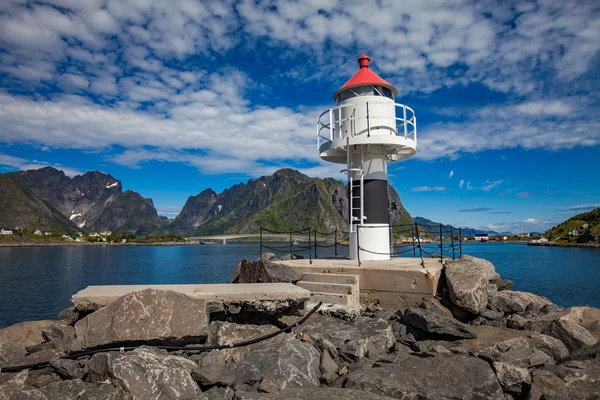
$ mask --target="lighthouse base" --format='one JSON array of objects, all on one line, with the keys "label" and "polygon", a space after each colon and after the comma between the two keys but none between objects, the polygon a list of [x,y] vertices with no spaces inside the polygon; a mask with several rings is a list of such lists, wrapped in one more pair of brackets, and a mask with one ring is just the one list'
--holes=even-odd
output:
[{"label": "lighthouse base", "polygon": [[390,260],[390,232],[388,224],[363,224],[354,227],[355,231],[350,233],[349,237],[350,259],[363,261],[374,260]]}]

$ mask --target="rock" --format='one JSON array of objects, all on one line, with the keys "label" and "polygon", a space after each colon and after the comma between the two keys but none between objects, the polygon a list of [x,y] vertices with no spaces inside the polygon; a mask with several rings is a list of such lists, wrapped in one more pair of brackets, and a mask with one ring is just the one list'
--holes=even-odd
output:
[{"label": "rock", "polygon": [[347,322],[334,318],[325,317],[317,318],[314,315],[311,319],[297,329],[302,332],[307,333],[316,341],[325,339],[332,343],[336,348],[340,357],[344,360],[354,362],[366,357],[376,357],[387,352],[394,345],[395,339],[391,326],[385,320],[360,317],[352,323]]},{"label": "rock", "polygon": [[26,384],[35,387],[40,388],[45,387],[52,383],[57,382],[61,380],[60,376],[54,372],[54,368],[51,367],[41,368],[42,369],[31,370],[27,379]]},{"label": "rock", "polygon": [[80,379],[84,376],[85,372],[81,367],[78,361],[74,360],[66,359],[56,357],[50,360],[50,364],[54,369],[58,375],[65,379]]},{"label": "rock", "polygon": [[475,314],[478,314],[484,310],[487,304],[487,286],[490,279],[493,278],[494,268],[492,264],[485,260],[468,256],[464,256],[459,259],[446,261],[445,268],[445,274],[450,296],[452,303],[462,308]]},{"label": "rock", "polygon": [[40,344],[45,341],[42,335],[42,330],[47,327],[57,322],[56,321],[48,320],[41,320],[39,321],[31,321],[18,323],[7,327],[0,330],[0,344],[4,344],[8,343],[20,348],[23,348]]},{"label": "rock", "polygon": [[440,314],[445,316],[449,318],[453,318],[452,312],[447,308],[440,303],[437,299],[433,298],[423,301],[419,306],[419,308],[432,312]]},{"label": "rock", "polygon": [[554,365],[559,360],[568,355],[568,351],[561,341],[546,335],[536,333],[489,326],[478,326],[473,328],[479,336],[475,339],[465,339],[443,344],[450,350],[454,352],[456,348],[491,362],[507,362],[523,368]]},{"label": "rock", "polygon": [[150,289],[128,294],[118,299],[99,310],[78,321],[75,325],[77,339],[73,343],[74,349],[91,348],[103,345],[137,341],[152,341],[171,344],[182,344],[190,342],[195,342],[206,337],[208,326],[208,312],[206,300],[196,299],[180,293]]},{"label": "rock", "polygon": [[509,363],[501,362],[494,362],[493,367],[499,382],[504,391],[509,392],[514,395],[519,396],[525,387],[527,385],[531,384],[531,377],[529,371],[525,368],[521,368]]},{"label": "rock", "polygon": [[488,295],[488,307],[493,310],[497,310],[506,313],[521,313],[525,311],[529,303],[518,297],[505,294],[508,292],[499,292]]},{"label": "rock", "polygon": [[58,315],[58,319],[61,321],[65,321],[69,324],[73,324],[79,320],[81,316],[74,307],[70,307],[72,308],[67,308],[60,311]]},{"label": "rock", "polygon": [[455,338],[473,338],[477,337],[476,332],[469,326],[440,313],[433,312],[418,308],[411,308],[406,309],[406,310],[402,319],[403,322],[428,333]]},{"label": "rock", "polygon": [[75,400],[83,399],[90,400],[121,400],[123,397],[123,391],[117,388],[108,382],[104,382],[95,384],[87,384],[80,380],[70,380],[52,383],[39,390],[48,400],[54,399]]},{"label": "rock", "polygon": [[191,373],[193,379],[203,387],[211,387],[216,385],[223,386],[229,386],[233,385],[235,378],[229,370],[223,365],[207,365],[207,366],[196,368]]},{"label": "rock", "polygon": [[364,391],[349,389],[342,389],[326,387],[313,388],[290,389],[274,393],[262,393],[240,392],[236,393],[236,400],[288,400],[292,399],[297,400],[334,400],[338,399],[351,400],[384,400],[391,399],[391,397],[381,396]]},{"label": "rock", "polygon": [[260,259],[270,261],[276,260],[277,258],[275,254],[271,252],[263,252],[260,257]]},{"label": "rock", "polygon": [[600,398],[600,364],[599,360],[588,360],[584,361],[568,361],[563,364],[549,368],[549,370],[564,381],[566,389],[564,396],[559,398],[576,399],[596,399]]},{"label": "rock", "polygon": [[67,321],[60,321],[54,324],[47,327],[42,330],[42,336],[44,337],[45,341],[50,343],[56,350],[66,352],[70,351],[72,344],[75,339],[75,330],[73,326],[69,325]]},{"label": "rock", "polygon": [[488,364],[484,361],[474,357],[454,355],[435,355],[422,358],[411,354],[399,353],[384,357],[376,362],[362,365],[349,373],[346,387],[370,392],[376,394],[403,399],[472,399],[476,398],[487,399],[503,399],[503,394],[495,374]]},{"label": "rock", "polygon": [[328,374],[334,374],[338,372],[339,367],[330,354],[329,351],[324,351],[321,353],[320,364],[320,370],[321,374],[325,375]]},{"label": "rock", "polygon": [[6,381],[0,385],[0,399],[4,400],[5,399],[11,400],[14,398],[19,399],[15,394],[24,387],[29,374],[29,370],[25,370],[13,375]]},{"label": "rock", "polygon": [[532,383],[529,394],[527,398],[529,400],[536,400],[554,398],[560,398],[562,394],[566,392],[566,387],[564,381],[549,371],[543,370],[534,370],[532,373]]},{"label": "rock", "polygon": [[[237,324],[219,321],[211,322],[208,333],[207,345],[222,345],[245,341],[257,338],[276,331],[280,329],[272,325],[263,325]],[[232,360],[239,361],[250,351],[260,344],[254,344],[252,345],[230,349],[220,350],[225,356],[226,361]],[[294,338],[292,334],[283,333],[267,340],[266,343],[281,343]]]},{"label": "rock", "polygon": [[486,308],[481,312],[481,316],[489,320],[495,320],[503,317],[504,316],[504,312],[496,310],[492,310],[488,308]]},{"label": "rock", "polygon": [[559,319],[552,324],[546,332],[549,335],[561,340],[567,347],[571,351],[579,349],[585,346],[591,346],[597,343],[597,341],[586,329],[579,325],[562,319]]},{"label": "rock", "polygon": [[513,281],[506,279],[497,278],[490,280],[490,284],[492,284],[496,286],[496,290],[499,291],[503,291],[512,289],[513,285]]},{"label": "rock", "polygon": [[274,392],[290,388],[313,387],[319,386],[319,366],[320,354],[312,345],[296,340],[282,343],[272,343],[262,344],[248,353],[242,361],[233,365],[232,371],[236,378],[236,383],[252,385],[260,382],[259,391]]},{"label": "rock", "polygon": [[563,320],[580,325],[590,332],[594,336],[597,341],[600,341],[600,309],[586,306],[580,307],[571,307],[564,310],[565,315],[560,318]]},{"label": "rock", "polygon": [[295,283],[300,279],[293,269],[283,264],[265,260],[258,260],[254,261],[245,259],[241,261],[239,269],[239,275],[237,283],[275,283],[279,282],[286,283]]},{"label": "rock", "polygon": [[27,353],[23,348],[20,348],[10,343],[4,343],[0,345],[0,367],[7,366],[12,366],[20,364],[25,358]]},{"label": "rock", "polygon": [[224,388],[218,387],[214,387],[203,393],[197,400],[233,400],[235,393],[232,389],[228,387]]},{"label": "rock", "polygon": [[538,307],[543,307],[547,305],[552,305],[552,303],[545,297],[534,294],[527,292],[513,291],[507,290],[502,293],[511,296],[516,297],[522,300],[528,304],[534,304],[540,306]]},{"label": "rock", "polygon": [[127,353],[99,353],[94,355],[88,364],[89,372],[88,380],[94,382],[103,381],[107,379],[117,383],[135,399],[195,399],[201,397],[201,390],[191,376],[191,371],[196,368],[196,363],[183,357],[171,356],[152,348],[142,347]]}]

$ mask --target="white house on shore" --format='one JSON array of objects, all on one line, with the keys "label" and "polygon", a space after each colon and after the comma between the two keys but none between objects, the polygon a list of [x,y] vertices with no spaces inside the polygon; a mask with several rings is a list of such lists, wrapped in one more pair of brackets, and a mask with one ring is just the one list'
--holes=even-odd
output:
[{"label": "white house on shore", "polygon": [[0,234],[3,235],[12,235],[13,233],[13,231],[11,230],[6,230],[3,228],[0,229]]},{"label": "white house on shore", "polygon": [[532,243],[536,243],[534,244],[541,243],[547,243],[549,240],[544,237],[542,237],[538,239],[533,239],[529,242]]},{"label": "white house on shore", "polygon": [[477,241],[484,242],[489,240],[489,234],[475,234],[474,237],[475,241]]}]

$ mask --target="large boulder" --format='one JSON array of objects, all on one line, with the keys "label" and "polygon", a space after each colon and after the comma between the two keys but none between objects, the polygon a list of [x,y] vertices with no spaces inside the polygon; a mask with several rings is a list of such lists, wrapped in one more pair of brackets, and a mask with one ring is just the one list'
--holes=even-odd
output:
[{"label": "large boulder", "polygon": [[[262,325],[238,324],[220,321],[211,322],[208,333],[207,345],[224,345],[251,340],[274,332],[280,329],[273,325]],[[219,350],[224,356],[225,361],[241,361],[246,354],[256,348],[259,343],[247,346],[230,349]],[[283,333],[260,343],[281,343],[289,340],[293,340],[293,334]]]},{"label": "large boulder", "polygon": [[17,347],[22,348],[38,345],[45,340],[42,334],[42,330],[56,323],[56,321],[50,320],[41,320],[39,321],[31,321],[18,323],[7,327],[0,330],[0,344],[11,344]]},{"label": "large boulder", "polygon": [[443,337],[456,338],[475,338],[477,335],[473,328],[465,324],[443,314],[438,312],[428,311],[424,309],[410,307],[406,309],[402,319],[403,322],[425,332]]},{"label": "large boulder", "polygon": [[529,369],[518,367],[510,363],[500,362],[494,362],[493,367],[496,373],[499,382],[504,391],[508,392],[517,396],[519,396],[525,387],[531,384],[531,376],[528,370]]},{"label": "large boulder", "polygon": [[499,311],[505,313],[521,313],[525,311],[530,303],[519,297],[508,294],[508,291],[503,291],[501,292],[490,293],[488,297],[488,305],[489,309]]},{"label": "large boulder", "polygon": [[487,307],[487,286],[490,280],[495,278],[495,271],[494,267],[490,262],[486,260],[468,256],[463,256],[459,259],[446,261],[445,268],[445,275],[448,286],[450,299],[452,303],[474,314],[479,314]]},{"label": "large boulder", "polygon": [[240,263],[231,283],[296,283],[300,278],[291,267],[283,264],[270,261],[265,259],[253,260],[244,259]]},{"label": "large boulder", "polygon": [[363,317],[359,317],[353,322],[347,322],[339,319],[319,316],[314,316],[296,330],[300,332],[308,334],[311,338],[318,342],[328,341],[336,348],[338,355],[347,361],[354,362],[366,357],[375,357],[388,352],[395,342],[394,334],[391,326],[385,320]]},{"label": "large boulder", "polygon": [[473,327],[479,337],[475,339],[465,339],[443,344],[449,349],[454,352],[466,353],[483,358],[491,362],[507,362],[522,368],[553,365],[569,354],[567,349],[561,341],[555,338],[542,334],[483,325]]},{"label": "large boulder", "polygon": [[370,392],[376,394],[403,399],[472,399],[476,398],[487,399],[503,399],[503,393],[495,374],[487,362],[478,358],[458,355],[435,355],[423,358],[410,354],[398,353],[394,355],[386,356],[374,363],[364,364],[349,373],[346,387]]},{"label": "large boulder", "polygon": [[358,390],[327,387],[312,388],[290,389],[274,393],[264,393],[242,392],[236,393],[236,400],[288,400],[292,399],[299,400],[332,400],[336,399],[353,400],[384,400],[393,399],[390,397],[377,395],[372,393]]},{"label": "large boulder", "polygon": [[258,389],[263,392],[275,392],[286,389],[310,387],[319,387],[319,377],[320,353],[310,344],[297,340],[280,343],[270,343],[264,344],[248,353],[241,362],[233,364],[232,369],[237,385],[259,385]]},{"label": "large boulder", "polygon": [[563,319],[559,319],[552,324],[547,331],[547,334],[561,340],[567,347],[571,351],[577,350],[586,346],[592,346],[597,343],[597,340],[584,328],[578,324],[569,322]]},{"label": "large boulder", "polygon": [[527,399],[530,400],[535,400],[557,398],[566,398],[564,395],[566,388],[565,382],[560,378],[551,372],[546,370],[534,370],[532,373],[532,382]]},{"label": "large boulder", "polygon": [[547,305],[552,304],[548,299],[542,296],[527,292],[507,290],[502,293],[511,296],[516,297],[520,299],[528,304],[533,304],[541,308]]},{"label": "large boulder", "polygon": [[551,372],[559,377],[564,381],[566,391],[562,397],[556,397],[576,400],[581,399],[600,399],[600,360],[571,360],[547,369]]},{"label": "large boulder", "polygon": [[150,289],[128,294],[118,299],[99,310],[78,321],[75,325],[77,339],[73,343],[73,348],[80,349],[127,342],[150,341],[161,343],[184,343],[201,340],[207,336],[209,317],[206,301],[175,292]]},{"label": "large boulder", "polygon": [[149,347],[142,347],[127,353],[119,353],[115,352],[95,354],[88,363],[89,374],[87,379],[91,382],[101,382],[109,379],[119,385],[134,399],[198,399],[202,393],[200,388],[191,376],[191,371],[196,368],[196,364],[191,360],[181,357],[168,355],[164,352]]},{"label": "large boulder", "polygon": [[66,321],[62,320],[47,327],[42,330],[42,335],[47,343],[57,350],[67,352],[71,350],[72,343],[75,339],[75,329]]}]

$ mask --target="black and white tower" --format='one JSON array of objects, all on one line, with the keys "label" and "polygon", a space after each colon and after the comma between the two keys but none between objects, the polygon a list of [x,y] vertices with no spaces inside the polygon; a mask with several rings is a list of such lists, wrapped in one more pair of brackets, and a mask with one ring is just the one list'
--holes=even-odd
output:
[{"label": "black and white tower", "polygon": [[317,146],[321,158],[327,161],[343,164],[347,166],[342,172],[348,175],[348,181],[350,201],[349,218],[350,246],[350,258],[364,260],[390,260],[390,224],[387,183],[388,179],[387,163],[409,158],[416,153],[417,139],[416,117],[412,109],[404,105],[395,103],[394,97],[399,93],[397,89],[369,69],[370,58],[363,54],[358,60],[360,68],[356,74],[334,93],[336,106],[322,113],[317,121]]}]

